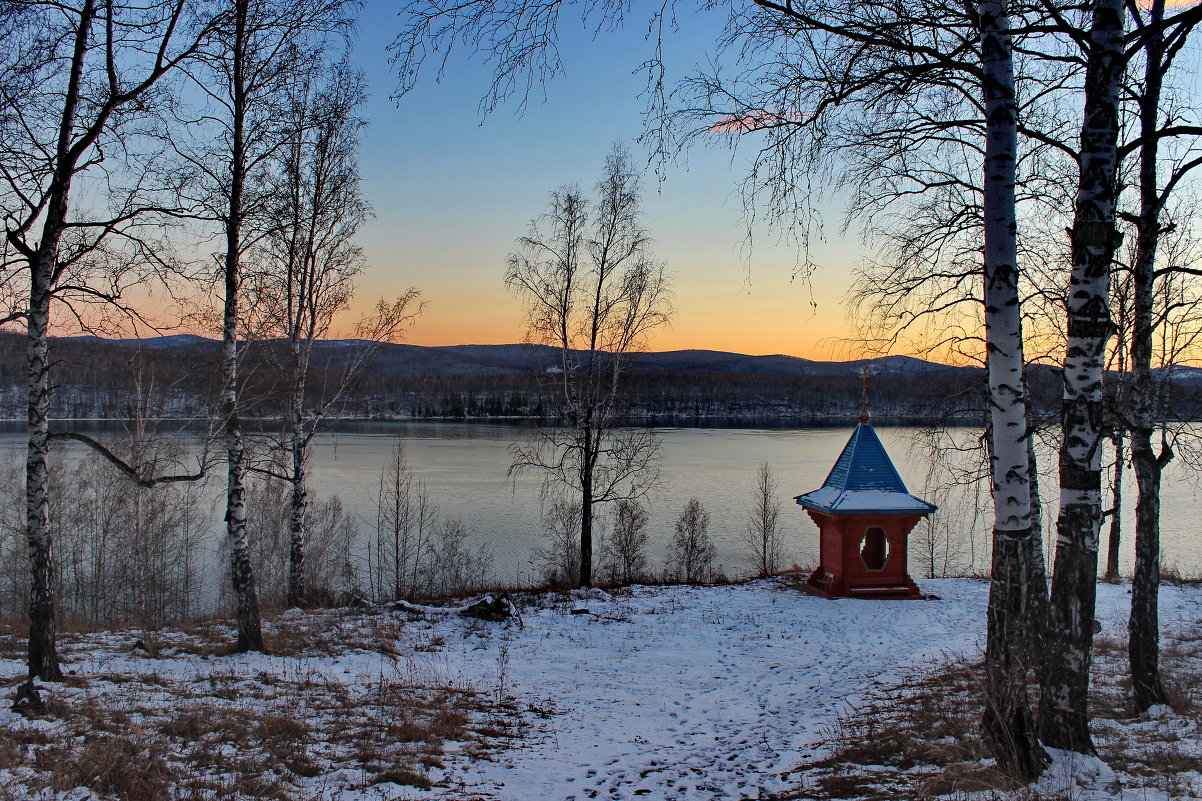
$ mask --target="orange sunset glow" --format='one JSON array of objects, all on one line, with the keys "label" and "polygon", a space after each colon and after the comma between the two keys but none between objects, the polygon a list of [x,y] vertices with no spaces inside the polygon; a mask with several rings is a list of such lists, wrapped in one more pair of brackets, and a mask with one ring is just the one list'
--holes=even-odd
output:
[{"label": "orange sunset glow", "polygon": [[[646,346],[655,351],[694,349],[719,350],[756,355],[783,354],[819,360],[861,355],[849,343],[853,335],[842,298],[849,275],[843,271],[821,271],[810,284],[766,266],[748,288],[746,270],[736,265],[725,275],[719,273],[696,283],[680,270],[674,283],[674,315],[670,325],[654,333]],[[525,328],[524,309],[503,287],[499,269],[490,273],[482,270],[475,286],[462,286],[434,275],[413,279],[422,289],[427,308],[404,339],[406,343],[433,346],[468,344],[504,344],[523,341]],[[385,271],[377,271],[368,277],[352,309],[342,318],[346,327],[371,307],[375,298],[387,293],[389,283]]]}]

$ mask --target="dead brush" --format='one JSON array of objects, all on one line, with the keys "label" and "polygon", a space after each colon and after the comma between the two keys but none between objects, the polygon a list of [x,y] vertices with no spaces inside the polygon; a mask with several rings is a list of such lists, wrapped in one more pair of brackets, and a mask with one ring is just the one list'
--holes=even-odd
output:
[{"label": "dead brush", "polygon": [[276,656],[331,655],[330,644],[324,633],[318,636],[295,620],[276,620],[263,627],[264,651]]},{"label": "dead brush", "polygon": [[980,676],[983,665],[958,662],[947,664],[926,675],[878,690],[864,705],[841,716],[831,730],[826,741],[830,755],[800,766],[805,789],[794,795],[780,796],[789,799],[856,799],[860,801],[911,801],[962,792],[974,793],[1012,790],[1015,784],[1002,774],[980,762],[989,755],[980,731],[980,715],[984,701]]},{"label": "dead brush", "polygon": [[[942,666],[929,675],[878,690],[861,706],[841,715],[824,740],[829,755],[799,766],[802,784],[795,793],[776,796],[781,799],[856,799],[860,801],[908,801],[937,797],[997,801],[1076,801],[1081,794],[1074,784],[1040,793],[1018,785],[987,763],[990,754],[981,735],[983,665],[962,662]],[[1096,637],[1090,700],[1095,744],[1103,760],[1125,774],[1128,790],[1156,790],[1172,798],[1202,798],[1197,772],[1196,742],[1179,739],[1179,727],[1154,725],[1155,718],[1132,716],[1125,640],[1110,636]],[[1185,631],[1165,635],[1161,670],[1174,712],[1188,718],[1202,701],[1202,645]]]},{"label": "dead brush", "polygon": [[15,738],[6,737],[0,739],[0,771],[11,771],[23,764],[23,744],[16,741]]},{"label": "dead brush", "polygon": [[996,776],[971,774],[965,766],[976,766],[984,754],[984,743],[977,734],[980,696],[975,664],[953,663],[925,677],[880,690],[863,706],[840,717],[828,735],[829,756],[801,766],[812,794],[795,796],[801,798],[910,799],[950,792],[968,786],[981,790],[1000,787]]},{"label": "dead brush", "polygon": [[292,716],[277,713],[263,715],[254,722],[250,736],[255,743],[264,750],[270,759],[265,763],[265,767],[282,766],[296,775],[311,777],[319,770],[308,755],[308,746],[312,738],[310,726]]},{"label": "dead brush", "polygon": [[412,786],[422,790],[430,790],[433,786],[428,777],[420,773],[399,768],[390,768],[376,774],[374,783],[378,784],[390,782],[394,784]]},{"label": "dead brush", "polygon": [[123,736],[103,734],[87,737],[79,749],[60,746],[39,750],[35,765],[49,776],[48,787],[58,792],[66,792],[83,786],[128,801],[168,798],[178,775],[166,761],[162,745],[147,741],[133,733]]},{"label": "dead brush", "polygon": [[184,628],[173,636],[163,638],[160,644],[160,652],[165,652],[169,649],[178,654],[188,654],[203,657],[227,656],[231,651],[231,644],[234,640],[234,630],[226,623],[214,620],[196,622]]},{"label": "dead brush", "polygon": [[[432,789],[431,769],[443,767],[445,745],[451,741],[465,754],[486,756],[529,729],[522,723],[529,710],[511,699],[494,700],[493,694],[416,680],[412,666],[393,658],[373,682],[332,675],[301,660],[281,660],[277,670],[250,672],[235,665],[215,665],[200,660],[196,678],[181,678],[166,672],[95,674],[46,689],[49,713],[0,737],[0,771],[16,771],[22,783],[0,788],[0,801],[84,787],[112,801],[236,801],[247,799],[312,801],[315,785],[393,783]],[[299,643],[302,636],[326,637],[330,649],[384,652],[402,639],[404,622],[331,612],[310,616],[284,614],[282,636]],[[190,650],[212,657],[229,627],[203,624],[194,634],[164,631],[159,648],[164,657]],[[79,648],[91,648],[85,636]]]},{"label": "dead brush", "polygon": [[26,653],[27,647],[27,639],[21,637],[19,634],[7,633],[0,634],[0,658],[16,660],[22,658]]},{"label": "dead brush", "polygon": [[202,740],[213,733],[223,731],[225,727],[212,710],[193,709],[179,712],[174,716],[158,724],[159,731],[166,736],[196,742]]},{"label": "dead brush", "polygon": [[1202,690],[1196,673],[1192,676],[1162,676],[1162,685],[1165,691],[1169,708],[1178,715],[1197,717],[1199,710],[1202,705]]}]

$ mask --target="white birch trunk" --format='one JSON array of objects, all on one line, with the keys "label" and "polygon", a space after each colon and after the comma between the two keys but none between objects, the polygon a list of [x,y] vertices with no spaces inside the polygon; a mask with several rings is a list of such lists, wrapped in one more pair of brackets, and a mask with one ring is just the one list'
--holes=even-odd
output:
[{"label": "white birch trunk", "polygon": [[1062,436],[1059,461],[1060,493],[1055,564],[1050,602],[1049,634],[1041,678],[1040,737],[1048,746],[1084,753],[1094,753],[1089,731],[1088,692],[1094,620],[1101,513],[1101,456],[1103,440],[1103,383],[1105,348],[1110,331],[1109,294],[1112,257],[1118,240],[1115,223],[1119,83],[1124,70],[1122,0],[1094,0],[1079,159],[1079,182],[1071,240],[1073,263],[1067,295],[1067,337],[1063,373]]},{"label": "white birch trunk", "polygon": [[302,360],[302,349],[300,343],[294,340],[292,344],[293,379],[289,409],[290,424],[289,443],[292,464],[290,480],[292,484],[290,525],[289,574],[287,600],[288,606],[298,606],[304,603],[307,591],[305,580],[305,556],[306,522],[308,501],[307,482],[307,470],[308,440],[306,435],[303,409],[307,358]]},{"label": "white birch trunk", "polygon": [[233,105],[231,167],[228,213],[226,221],[226,252],[224,275],[225,298],[223,324],[222,389],[222,409],[227,457],[227,499],[225,516],[231,560],[231,579],[237,606],[238,635],[237,646],[239,651],[261,651],[263,647],[257,594],[250,556],[245,504],[245,479],[244,446],[238,407],[238,297],[240,282],[241,231],[246,160],[244,136],[246,107],[244,67],[248,8],[244,0],[235,3],[235,35],[233,51]]},{"label": "white birch trunk", "polygon": [[987,617],[985,734],[999,765],[1006,772],[1028,780],[1040,774],[1048,759],[1035,740],[1034,724],[1025,688],[1029,637],[1027,604],[1030,572],[1029,544],[1034,535],[1030,489],[1023,346],[1018,287],[1015,193],[1017,149],[1017,106],[1014,94],[1013,59],[1008,13],[1003,0],[978,3],[986,119],[984,175],[984,266],[987,367],[990,409],[992,490],[995,512],[991,581]]},{"label": "white birch trunk", "polygon": [[89,38],[96,12],[94,0],[86,0],[75,35],[70,75],[60,122],[54,162],[55,166],[39,245],[34,253],[27,250],[30,275],[30,297],[27,322],[27,413],[28,435],[26,470],[26,528],[31,574],[28,668],[30,675],[49,681],[62,679],[56,644],[53,543],[50,516],[48,452],[51,391],[48,351],[50,305],[59,245],[67,220],[69,190],[80,150],[71,146],[71,137],[76,121],[84,63],[89,49]]}]

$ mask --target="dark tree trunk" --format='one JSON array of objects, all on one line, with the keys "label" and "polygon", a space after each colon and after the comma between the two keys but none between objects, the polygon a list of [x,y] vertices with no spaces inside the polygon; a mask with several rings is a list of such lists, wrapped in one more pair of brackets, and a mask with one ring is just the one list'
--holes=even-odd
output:
[{"label": "dark tree trunk", "polygon": [[50,263],[40,254],[33,266],[31,301],[27,323],[28,339],[28,443],[26,469],[27,538],[31,572],[29,619],[28,674],[46,681],[62,680],[56,646],[55,602],[52,540],[49,511],[49,471],[48,467],[50,394],[48,343]]},{"label": "dark tree trunk", "polygon": [[581,535],[580,550],[579,587],[590,587],[592,583],[593,523],[593,491],[591,477],[587,469],[582,481],[581,514]]},{"label": "dark tree trunk", "polygon": [[1014,537],[1008,532],[995,531],[993,565],[990,596],[987,612],[986,670],[987,694],[984,722],[985,735],[1000,768],[1010,775],[1029,780],[1041,774],[1049,759],[1038,743],[1026,686],[1029,635],[1027,602],[1029,554],[1027,549],[1030,537]]},{"label": "dark tree trunk", "polygon": [[308,501],[307,482],[306,446],[303,440],[303,435],[299,438],[294,435],[291,447],[292,451],[291,504],[290,527],[289,578],[287,602],[289,606],[299,606],[304,603],[307,595],[307,588],[305,578],[305,554],[306,522]]},{"label": "dark tree trunk", "polygon": [[305,368],[299,343],[294,341],[292,345],[293,357],[293,380],[289,411],[290,423],[289,442],[292,465],[291,478],[292,491],[291,496],[289,570],[287,601],[288,606],[298,606],[304,603],[307,592],[304,563],[305,557],[306,523],[308,501],[307,482],[307,461],[308,441],[306,435],[303,407],[305,387]]},{"label": "dark tree trunk", "polygon": [[1101,515],[1101,454],[1103,438],[1103,379],[1105,347],[1110,331],[1109,298],[1111,262],[1118,239],[1115,224],[1119,84],[1124,70],[1122,1],[1094,0],[1079,159],[1079,183],[1071,239],[1073,264],[1067,298],[1067,338],[1063,374],[1062,438],[1060,452],[1060,506],[1057,521],[1057,544],[1040,700],[1040,739],[1048,746],[1083,753],[1095,753],[1089,731],[1088,693],[1094,622]]},{"label": "dark tree trunk", "polygon": [[1142,433],[1132,442],[1139,496],[1136,505],[1136,552],[1135,569],[1132,581],[1132,598],[1129,622],[1129,664],[1133,687],[1133,699],[1137,711],[1145,711],[1153,705],[1167,703],[1167,697],[1159,677],[1159,640],[1158,595],[1160,579],[1160,545],[1159,541],[1160,487],[1163,462],[1154,454],[1150,439]]},{"label": "dark tree trunk", "polygon": [[1125,438],[1121,432],[1115,432],[1112,438],[1115,452],[1115,471],[1111,502],[1111,515],[1107,549],[1107,557],[1104,577],[1110,581],[1117,581],[1119,577],[1119,555],[1121,543],[1121,511],[1123,480],[1123,467],[1125,459]]},{"label": "dark tree trunk", "polygon": [[233,58],[233,105],[231,165],[224,273],[225,301],[224,305],[222,377],[223,384],[222,407],[227,456],[227,501],[225,518],[231,557],[231,578],[237,605],[238,634],[237,647],[239,651],[259,651],[263,649],[258,600],[250,555],[245,504],[245,477],[244,448],[238,404],[238,296],[240,285],[241,228],[243,220],[243,196],[246,173],[245,131],[245,78],[243,74],[247,32],[247,2],[240,0],[235,5],[235,24]]},{"label": "dark tree trunk", "polygon": [[[1133,410],[1132,453],[1137,485],[1135,560],[1129,628],[1129,661],[1135,708],[1140,711],[1167,701],[1159,675],[1159,641],[1158,596],[1160,577],[1160,493],[1163,466],[1172,458],[1172,452],[1165,446],[1159,456],[1153,450],[1152,437],[1161,415],[1156,402],[1156,389],[1151,368],[1154,321],[1155,264],[1160,228],[1161,197],[1157,185],[1158,140],[1156,134],[1163,76],[1165,47],[1162,33],[1145,34],[1146,72],[1140,111],[1142,143],[1139,174],[1141,204],[1133,278],[1134,312],[1131,359],[1134,380],[1131,394]],[[1164,0],[1155,0],[1148,14],[1154,26],[1163,15]]]}]

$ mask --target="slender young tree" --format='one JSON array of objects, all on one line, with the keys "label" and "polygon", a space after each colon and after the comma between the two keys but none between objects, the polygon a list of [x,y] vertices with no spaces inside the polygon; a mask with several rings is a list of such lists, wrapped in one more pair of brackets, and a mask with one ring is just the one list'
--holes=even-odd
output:
[{"label": "slender young tree", "polygon": [[314,343],[328,331],[334,316],[349,303],[355,277],[361,272],[364,259],[352,239],[369,212],[360,194],[356,157],[358,133],[364,123],[355,114],[365,97],[362,78],[344,69],[334,72],[324,86],[313,88],[307,80],[298,83],[291,103],[290,142],[285,146],[280,190],[279,225],[272,232],[271,240],[278,272],[273,276],[282,291],[283,331],[288,348],[286,432],[290,461],[290,533],[287,605],[300,605],[306,597],[304,558],[308,495],[307,456],[317,422],[316,415],[306,415],[306,387]]},{"label": "slender young tree", "polygon": [[779,528],[781,505],[777,497],[778,483],[767,462],[762,462],[757,471],[752,505],[747,514],[747,520],[744,532],[744,542],[752,558],[756,576],[763,577],[775,574],[780,568],[783,550]]},{"label": "slender young tree", "polygon": [[666,574],[669,579],[691,584],[708,582],[713,574],[715,551],[712,541],[708,534],[710,515],[697,498],[689,498],[675,524],[675,530],[669,550]]},{"label": "slender young tree", "polygon": [[212,219],[219,224],[224,240],[219,272],[222,291],[222,368],[221,415],[227,465],[226,513],[225,518],[238,625],[237,649],[262,650],[263,645],[246,515],[246,453],[239,400],[239,328],[243,311],[241,294],[246,256],[262,244],[272,229],[270,213],[271,186],[267,178],[271,162],[284,152],[290,140],[288,126],[279,124],[287,115],[291,87],[312,79],[323,63],[321,56],[329,38],[346,34],[351,24],[349,0],[228,0],[226,20],[201,55],[201,68],[194,71],[194,87],[203,95],[202,107],[192,118],[198,144],[180,150],[190,165],[206,177],[209,193],[204,199]]},{"label": "slender young tree", "polygon": [[390,451],[382,467],[376,499],[376,541],[373,568],[377,599],[407,600],[428,590],[428,557],[433,548],[433,530],[440,510],[431,500],[423,483],[415,478],[409,466],[402,439],[398,440]]},{"label": "slender young tree", "polygon": [[[4,278],[19,272],[29,279],[24,300],[7,318],[25,321],[27,339],[28,441],[26,464],[26,530],[31,568],[29,674],[47,680],[62,679],[56,647],[52,520],[50,512],[49,417],[52,388],[48,342],[53,304],[113,304],[123,313],[136,314],[119,300],[125,287],[168,268],[148,230],[178,210],[176,189],[158,168],[158,151],[146,134],[151,113],[160,104],[155,89],[209,37],[212,21],[200,17],[200,5],[181,1],[124,6],[98,0],[74,3],[12,3],[4,7],[5,55],[0,61],[0,122],[3,144],[0,148],[0,192],[6,235]],[[77,201],[72,192],[84,178],[111,189],[107,202]]]},{"label": "slender young tree", "polygon": [[640,502],[622,499],[616,502],[613,507],[611,530],[603,545],[604,561],[608,580],[619,585],[627,585],[643,580],[646,575],[647,562],[646,547],[648,536],[646,529],[649,519],[649,512]]},{"label": "slender young tree", "polygon": [[[1166,0],[1153,0],[1147,7],[1128,7],[1137,33],[1141,36],[1144,69],[1142,89],[1137,95],[1139,133],[1137,190],[1139,197],[1134,265],[1132,269],[1131,398],[1131,445],[1137,488],[1135,548],[1136,554],[1129,625],[1129,661],[1135,707],[1141,711],[1168,700],[1159,676],[1159,628],[1158,601],[1160,561],[1160,492],[1163,471],[1174,453],[1163,438],[1158,451],[1152,444],[1154,432],[1163,415],[1158,399],[1158,384],[1152,372],[1156,282],[1166,274],[1156,268],[1159,243],[1167,228],[1161,217],[1172,191],[1189,172],[1202,165],[1202,157],[1176,161],[1162,186],[1159,171],[1165,112],[1163,104],[1166,77],[1196,24],[1190,21],[1169,30],[1164,27]],[[1202,130],[1197,126],[1182,126],[1182,133],[1196,137]]]},{"label": "slender young tree", "polygon": [[286,342],[284,449],[288,454],[282,477],[291,485],[288,605],[301,605],[306,597],[305,545],[308,502],[308,459],[311,442],[323,417],[375,354],[380,340],[392,341],[422,309],[413,288],[391,304],[382,304],[357,327],[355,346],[344,357],[332,386],[312,387],[309,377],[316,344],[328,335],[336,315],[347,308],[365,261],[353,239],[371,212],[361,194],[357,161],[360,133],[365,123],[356,115],[365,99],[363,77],[344,61],[334,65],[314,84],[307,77],[291,86],[285,122],[287,141],[280,150],[275,197],[270,207],[263,273],[251,277],[257,296],[256,306],[266,315],[265,330]]},{"label": "slender young tree", "polygon": [[628,354],[643,347],[649,333],[669,320],[670,308],[665,268],[651,258],[649,238],[640,221],[640,188],[627,153],[616,145],[606,161],[604,174],[596,186],[596,201],[592,204],[578,187],[565,187],[552,193],[548,212],[533,222],[530,233],[519,241],[520,252],[510,255],[505,284],[527,303],[527,339],[555,348],[557,363],[552,366],[558,426],[540,431],[530,445],[514,445],[510,476],[533,472],[542,476],[545,497],[564,491],[580,499],[580,586],[592,585],[593,527],[597,504],[644,497],[657,483],[659,439],[651,430],[621,426],[624,411],[623,380]]}]

